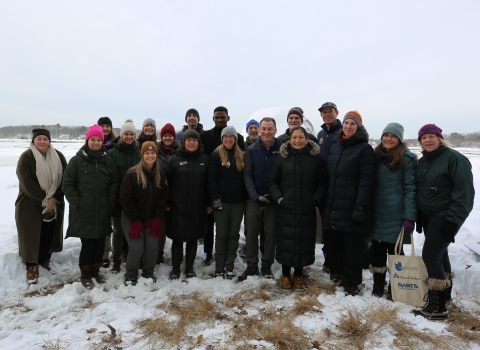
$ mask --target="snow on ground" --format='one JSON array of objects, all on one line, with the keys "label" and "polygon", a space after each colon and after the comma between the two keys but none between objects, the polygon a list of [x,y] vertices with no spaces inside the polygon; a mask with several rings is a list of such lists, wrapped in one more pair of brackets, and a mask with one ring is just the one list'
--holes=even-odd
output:
[{"label": "snow on ground", "polygon": [[[172,282],[168,280],[170,253],[170,241],[165,248],[167,263],[156,267],[157,283],[140,278],[137,287],[123,286],[123,274],[111,275],[105,269],[106,283],[88,291],[77,281],[80,275],[78,261],[80,239],[70,238],[65,240],[63,251],[53,255],[53,274],[41,269],[38,285],[27,286],[25,282],[25,268],[18,254],[18,246],[14,215],[14,204],[18,191],[18,182],[15,172],[17,157],[29,146],[27,141],[10,141],[0,140],[0,180],[2,197],[0,208],[0,349],[29,349],[40,348],[60,341],[61,345],[70,349],[82,349],[94,347],[101,343],[108,324],[114,327],[123,340],[119,347],[134,349],[151,348],[151,344],[137,340],[142,337],[134,322],[159,314],[155,307],[168,299],[169,295],[190,295],[196,292],[204,293],[211,301],[224,301],[241,291],[264,285],[265,281],[261,278],[251,278],[241,283],[226,280],[210,278],[215,266],[201,267],[204,256],[203,248],[199,245],[195,268],[199,277],[184,283],[180,280]],[[475,202],[475,207],[456,238],[456,243],[451,245],[449,250],[453,271],[457,274],[454,283],[454,301],[459,305],[478,310],[478,305],[472,301],[480,299],[480,257],[464,246],[464,244],[480,241],[480,205]],[[361,297],[345,297],[340,287],[335,294],[319,294],[318,299],[324,306],[321,313],[307,313],[296,318],[294,324],[313,334],[320,334],[326,328],[334,328],[348,307],[367,309],[380,303],[393,305],[384,299],[380,300],[371,296],[373,282],[369,271],[363,271],[365,289]],[[433,322],[411,315],[411,306],[395,303],[400,308],[399,316],[419,329],[445,334],[447,325],[443,322]],[[219,322],[193,336],[203,335],[203,340],[196,348],[205,350],[209,344],[219,349],[228,336],[224,323]],[[329,276],[321,272],[323,261],[321,245],[317,245],[316,262],[308,269],[310,276],[327,281]],[[480,188],[480,150],[464,149],[473,166],[476,189]],[[289,293],[278,293],[276,299],[264,303],[279,308],[292,306],[295,298]],[[77,142],[58,142],[53,145],[65,154],[67,160],[76,153],[81,144]],[[377,344],[365,344],[370,348],[391,348],[394,340],[393,332],[384,332]],[[416,254],[421,255],[423,235],[415,234]],[[235,273],[240,274],[246,267],[241,258],[236,258]],[[272,269],[277,279],[281,274],[281,266],[276,262]],[[272,345],[260,340],[250,344],[268,348]],[[275,286],[276,281],[267,281],[266,286]],[[259,310],[249,309],[249,318]],[[85,331],[93,328],[98,330],[90,334]],[[241,235],[240,250],[245,245]],[[409,254],[410,246],[405,246],[405,252]],[[470,347],[480,349],[479,344]],[[48,290],[55,291],[49,295]],[[263,306],[257,303],[258,309]]]}]

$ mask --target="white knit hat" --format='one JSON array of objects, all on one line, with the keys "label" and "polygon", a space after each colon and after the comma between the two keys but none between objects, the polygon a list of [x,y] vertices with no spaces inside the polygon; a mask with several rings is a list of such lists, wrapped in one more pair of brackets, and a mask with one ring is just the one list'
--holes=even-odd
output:
[{"label": "white knit hat", "polygon": [[124,133],[128,131],[133,133],[136,134],[136,129],[134,125],[132,120],[131,119],[127,119],[123,125],[122,125],[120,133],[120,136],[123,136]]}]

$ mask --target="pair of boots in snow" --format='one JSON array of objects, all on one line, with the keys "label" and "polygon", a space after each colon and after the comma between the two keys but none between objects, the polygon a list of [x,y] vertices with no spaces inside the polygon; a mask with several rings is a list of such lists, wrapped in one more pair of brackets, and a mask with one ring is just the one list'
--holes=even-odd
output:
[{"label": "pair of boots in snow", "polygon": [[[170,273],[169,279],[172,280],[179,279],[181,274],[180,267],[181,263],[183,259],[183,245],[181,246],[172,246],[172,270]],[[197,247],[196,245],[187,245],[185,253],[185,270],[186,278],[190,278],[197,277],[193,269],[193,265],[196,257]]]},{"label": "pair of boots in snow", "polygon": [[97,283],[102,284],[106,282],[100,277],[99,272],[101,266],[102,268],[102,263],[98,263],[84,266],[80,266],[81,273],[81,277],[80,280],[84,287],[88,289],[92,289],[94,286],[92,279],[93,277]]}]

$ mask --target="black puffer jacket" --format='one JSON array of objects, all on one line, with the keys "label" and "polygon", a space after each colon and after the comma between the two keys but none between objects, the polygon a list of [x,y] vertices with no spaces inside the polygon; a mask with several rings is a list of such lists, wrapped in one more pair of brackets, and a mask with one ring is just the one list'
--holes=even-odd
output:
[{"label": "black puffer jacket", "polygon": [[[375,158],[373,148],[368,142],[368,134],[364,126],[361,126],[355,135],[348,139],[341,139],[338,143],[333,145],[329,153],[328,158],[327,170],[328,176],[328,185],[323,218],[323,224],[325,228],[336,231],[349,232],[358,232],[365,233],[371,231],[373,227],[373,219],[372,198],[375,169]],[[351,217],[355,204],[358,204],[364,208],[365,218],[365,222],[352,222]]]},{"label": "black puffer jacket", "polygon": [[193,153],[188,152],[183,149],[178,149],[169,160],[167,177],[170,190],[169,193],[169,206],[170,210],[168,214],[167,225],[167,236],[172,239],[185,242],[202,238],[206,235],[207,212],[207,206],[209,206],[209,200],[207,187],[208,165],[208,156],[198,151]]},{"label": "black puffer jacket", "polygon": [[171,150],[164,147],[162,141],[157,142],[158,156],[158,161],[159,159],[161,169],[165,171],[166,174],[168,171],[168,161],[171,157],[173,154],[174,150],[178,149],[180,145],[180,141],[174,140]]},{"label": "black puffer jacket", "polygon": [[290,142],[282,145],[280,149],[280,157],[277,157],[270,174],[269,183],[269,191],[274,203],[278,203],[279,198],[283,198],[280,204],[275,206],[277,219],[276,242],[276,260],[281,264],[293,267],[302,267],[313,264],[315,259],[316,223],[316,207],[323,204],[325,194],[327,177],[324,163],[320,156],[320,148],[318,144],[309,140],[305,148],[299,151],[292,148]]},{"label": "black puffer jacket", "polygon": [[209,165],[208,188],[211,200],[221,199],[222,203],[238,204],[247,201],[247,192],[243,178],[243,170],[238,172],[233,150],[228,150],[228,159],[230,164],[228,168],[222,163],[219,152],[214,151],[212,154],[209,161]]}]

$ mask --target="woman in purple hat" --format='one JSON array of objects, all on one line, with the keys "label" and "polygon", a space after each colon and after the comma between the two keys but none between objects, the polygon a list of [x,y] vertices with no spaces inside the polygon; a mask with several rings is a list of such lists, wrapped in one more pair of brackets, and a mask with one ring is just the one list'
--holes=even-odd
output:
[{"label": "woman in purple hat", "polygon": [[417,192],[416,196],[418,211],[417,232],[422,233],[422,227],[425,234],[425,240],[422,252],[422,257],[425,263],[428,275],[427,282],[429,289],[427,296],[427,303],[421,310],[413,310],[413,314],[432,319],[448,319],[448,313],[445,306],[447,301],[451,299],[451,294],[453,273],[451,269],[448,252],[448,246],[455,241],[455,236],[473,208],[474,195],[473,176],[469,160],[463,155],[447,146],[442,135],[442,129],[434,124],[426,124],[418,131],[418,137],[422,150],[423,157],[419,161],[416,171],[416,184]]}]

